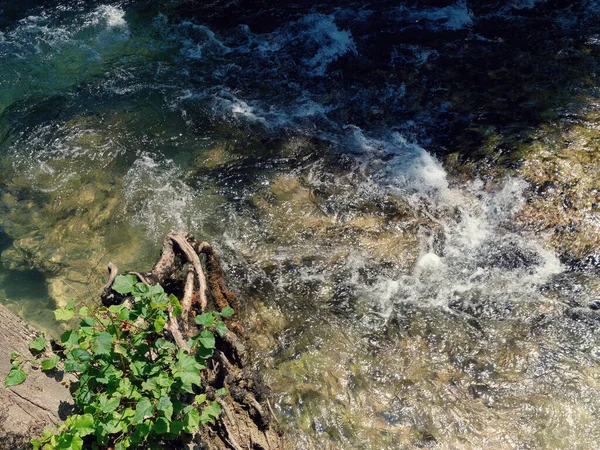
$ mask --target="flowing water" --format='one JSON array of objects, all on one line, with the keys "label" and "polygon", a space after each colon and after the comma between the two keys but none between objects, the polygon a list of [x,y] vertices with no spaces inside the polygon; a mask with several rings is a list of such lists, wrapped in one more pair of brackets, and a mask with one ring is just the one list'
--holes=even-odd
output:
[{"label": "flowing water", "polygon": [[599,4],[593,1],[567,5],[532,0],[495,3],[393,2],[253,6],[241,1],[190,5],[74,2],[42,7],[25,3],[22,10],[0,2],[0,210],[0,301],[53,336],[60,332],[50,310],[72,298],[98,295],[109,259],[127,271],[148,268],[157,256],[162,236],[172,230],[186,230],[217,246],[232,286],[241,296],[256,358],[273,389],[273,408],[290,435],[290,448],[373,449],[595,449],[600,436],[600,364],[598,252],[599,89],[596,80],[600,50]]}]

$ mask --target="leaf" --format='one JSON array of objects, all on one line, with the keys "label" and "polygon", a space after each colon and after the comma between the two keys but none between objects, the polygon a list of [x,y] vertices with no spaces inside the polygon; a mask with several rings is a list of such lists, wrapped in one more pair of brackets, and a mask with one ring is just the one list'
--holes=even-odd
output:
[{"label": "leaf", "polygon": [[197,349],[195,354],[196,358],[207,359],[211,357],[213,353],[213,351],[214,350],[205,348],[206,347],[199,346]]},{"label": "leaf", "polygon": [[137,277],[136,279],[136,283],[133,289],[134,294],[137,296],[137,295],[144,296],[148,296],[149,293],[150,295],[151,290],[150,286],[142,282],[137,282]]},{"label": "leaf", "polygon": [[199,405],[200,405],[205,402],[207,397],[206,394],[199,394],[194,397],[194,401]]},{"label": "leaf", "polygon": [[173,405],[169,397],[165,396],[164,396],[159,399],[157,406],[157,410],[161,411],[163,415],[166,419],[171,420],[173,412]]},{"label": "leaf", "polygon": [[174,365],[174,371],[173,376],[181,381],[183,391],[193,393],[192,385],[200,386],[201,384],[200,367],[194,358],[181,352],[177,356],[177,361]]},{"label": "leaf", "polygon": [[87,362],[90,360],[91,356],[86,350],[76,347],[68,353],[65,362],[65,371],[70,372],[81,372],[87,369]]},{"label": "leaf", "polygon": [[168,433],[169,431],[169,422],[166,418],[162,417],[158,417],[160,418],[157,418],[155,423],[153,429],[154,432],[159,435]]},{"label": "leaf", "polygon": [[125,450],[129,448],[130,448],[130,440],[127,436],[120,441],[115,444],[115,450]]},{"label": "leaf", "polygon": [[78,361],[85,362],[89,361],[91,358],[91,354],[87,351],[81,348],[74,348],[68,355]]},{"label": "leaf", "polygon": [[137,404],[133,421],[134,424],[141,424],[146,418],[151,417],[154,413],[154,409],[149,398],[143,397]]},{"label": "leaf", "polygon": [[58,321],[67,321],[73,318],[74,316],[74,312],[72,309],[60,308],[55,310],[54,311],[55,319]]},{"label": "leaf", "polygon": [[90,414],[85,414],[83,415],[75,415],[71,416],[71,428],[77,431],[77,434],[82,437],[91,434],[95,432],[94,417]]},{"label": "leaf", "polygon": [[68,359],[66,360],[65,361],[65,371],[68,372],[83,372],[87,367],[87,365],[81,362],[73,360]]},{"label": "leaf", "polygon": [[227,332],[227,328],[224,322],[222,321],[218,321],[215,325],[215,329],[216,329],[220,336],[224,336]]},{"label": "leaf", "polygon": [[199,343],[200,341],[201,345],[208,349],[213,349],[215,346],[215,338],[212,332],[208,331],[209,330],[205,330],[200,333]]},{"label": "leaf", "polygon": [[103,429],[105,434],[113,434],[121,432],[123,430],[122,423],[118,420],[109,420],[109,421],[101,423],[100,425]]},{"label": "leaf", "polygon": [[48,359],[44,359],[41,363],[41,367],[42,371],[48,371],[54,369],[59,361],[60,361],[60,357],[57,355],[55,355]]},{"label": "leaf", "polygon": [[139,443],[140,442],[146,438],[150,433],[152,422],[149,420],[145,420],[145,421],[141,423],[136,425],[135,429],[134,436],[132,436],[133,439],[137,439]]},{"label": "leaf", "polygon": [[195,409],[191,409],[188,413],[183,419],[183,425],[184,425],[183,429],[188,433],[193,433],[198,427],[200,423],[200,413]]},{"label": "leaf", "polygon": [[43,337],[42,336],[38,336],[35,340],[29,342],[29,349],[32,350],[37,351],[39,352],[44,350],[47,344],[47,340]]},{"label": "leaf", "polygon": [[79,325],[79,330],[82,332],[86,334],[91,334],[94,332],[94,328],[97,324],[97,321],[89,317],[87,318],[82,319]]},{"label": "leaf", "polygon": [[84,306],[79,309],[79,316],[83,318],[84,317],[88,317],[90,314],[90,309],[86,306]]},{"label": "leaf", "polygon": [[117,315],[118,318],[124,321],[128,321],[129,320],[131,315],[131,311],[127,308],[125,307],[120,310]]},{"label": "leaf", "polygon": [[196,324],[201,325],[208,328],[212,325],[215,319],[215,315],[211,312],[209,312],[196,316],[195,319]]},{"label": "leaf", "polygon": [[178,299],[175,295],[171,294],[170,293],[169,300],[173,308],[173,315],[175,316],[179,316],[182,312],[182,307],[179,300]]},{"label": "leaf", "polygon": [[26,373],[22,369],[13,367],[10,371],[6,377],[4,381],[4,386],[6,387],[13,386],[21,384],[25,381],[26,377]]},{"label": "leaf", "polygon": [[115,353],[127,356],[128,351],[127,348],[122,345],[117,343],[114,348]]},{"label": "leaf", "polygon": [[134,275],[120,275],[116,277],[116,278],[111,289],[121,294],[127,294],[133,292],[134,288],[137,283],[137,277]]},{"label": "leaf", "polygon": [[112,305],[108,307],[108,311],[116,314],[120,313],[120,311],[124,309],[129,309],[123,304],[120,304],[116,305]]},{"label": "leaf", "polygon": [[220,314],[224,317],[228,317],[233,316],[235,312],[234,311],[231,307],[227,306],[228,307],[223,308]]},{"label": "leaf", "polygon": [[101,411],[105,413],[111,412],[117,409],[120,404],[121,398],[119,397],[112,397],[112,398],[108,400],[103,404],[101,406]]},{"label": "leaf", "polygon": [[70,330],[65,332],[61,335],[61,342],[67,349],[78,344],[79,336],[76,330]]},{"label": "leaf", "polygon": [[101,355],[110,354],[111,348],[111,344],[113,337],[110,333],[103,331],[98,334],[94,343],[92,347],[92,351],[93,351],[95,355]]},{"label": "leaf", "polygon": [[82,450],[83,446],[83,441],[81,437],[75,434],[67,433],[63,432],[57,439],[56,445],[50,445],[49,449],[50,448],[54,449],[54,448],[58,449],[73,450]]},{"label": "leaf", "polygon": [[211,422],[220,414],[221,408],[219,404],[214,400],[211,404],[206,407],[203,411],[200,419],[202,423],[206,423]]},{"label": "leaf", "polygon": [[221,388],[215,391],[216,395],[223,396],[228,394],[228,390],[225,388]]},{"label": "leaf", "polygon": [[155,331],[160,334],[163,330],[166,323],[166,321],[164,317],[160,316],[155,319],[154,324]]}]

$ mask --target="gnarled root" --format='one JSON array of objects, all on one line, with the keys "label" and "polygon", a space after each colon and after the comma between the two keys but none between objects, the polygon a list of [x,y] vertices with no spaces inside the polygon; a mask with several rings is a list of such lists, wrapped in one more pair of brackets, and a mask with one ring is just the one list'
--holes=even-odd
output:
[{"label": "gnarled root", "polygon": [[[221,404],[222,412],[214,424],[205,428],[193,439],[202,446],[188,448],[228,449],[236,450],[255,449],[274,450],[283,448],[283,442],[279,431],[275,431],[271,423],[272,411],[267,400],[268,389],[264,384],[259,373],[249,365],[244,336],[244,329],[235,318],[224,318],[228,329],[224,336],[217,335],[214,356],[208,362],[209,369],[204,375],[204,384],[208,398]],[[171,311],[165,330],[179,348],[187,350],[186,339],[199,332],[194,320],[194,315],[209,310],[221,311],[228,306],[239,312],[239,302],[234,293],[227,289],[224,273],[217,254],[208,243],[199,241],[185,232],[171,232],[164,238],[161,254],[150,273],[129,272],[146,284],[160,283],[167,292],[179,296],[183,314],[176,318]],[[118,272],[115,264],[109,263],[109,280],[102,295],[103,304],[114,304],[119,295],[111,289]],[[229,393],[225,396],[216,396],[215,391],[225,387]]]}]

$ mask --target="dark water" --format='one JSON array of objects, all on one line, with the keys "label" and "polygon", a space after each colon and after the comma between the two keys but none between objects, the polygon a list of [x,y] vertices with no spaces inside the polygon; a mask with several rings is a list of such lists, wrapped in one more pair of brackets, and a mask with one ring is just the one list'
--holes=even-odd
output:
[{"label": "dark water", "polygon": [[0,300],[51,334],[59,332],[50,312],[55,303],[97,295],[105,279],[104,267],[109,260],[128,270],[151,266],[165,232],[184,229],[214,243],[224,259],[230,283],[245,301],[244,313],[257,359],[273,388],[273,407],[292,435],[291,448],[592,449],[597,447],[600,374],[597,301],[600,285],[594,268],[598,217],[595,205],[598,140],[598,3],[531,2],[307,3],[235,2],[160,4],[86,2],[50,5],[0,3],[0,78]]}]

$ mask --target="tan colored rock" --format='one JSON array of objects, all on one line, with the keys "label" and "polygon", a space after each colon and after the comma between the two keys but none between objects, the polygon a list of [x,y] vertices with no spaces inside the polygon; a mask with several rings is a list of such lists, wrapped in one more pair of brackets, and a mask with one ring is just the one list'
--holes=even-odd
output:
[{"label": "tan colored rock", "polygon": [[[44,428],[59,424],[71,410],[74,403],[67,387],[60,381],[63,375],[59,372],[45,373],[32,367],[30,363],[24,362],[22,367],[28,374],[28,378],[23,384],[6,388],[2,385],[0,389],[0,450],[15,450],[23,448],[30,448],[29,442],[31,438],[39,435]],[[16,316],[2,305],[0,305],[0,372],[0,380],[4,380],[10,369],[10,355],[11,351],[17,351],[26,359],[31,356],[28,346],[28,342],[36,337],[39,333]]]}]

